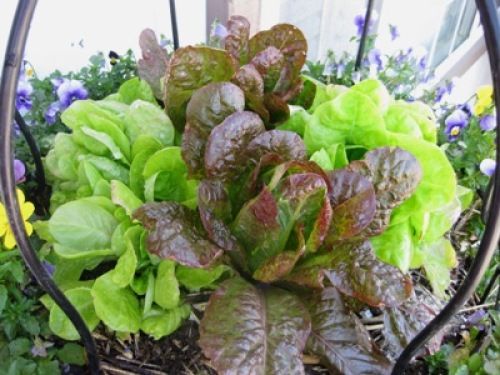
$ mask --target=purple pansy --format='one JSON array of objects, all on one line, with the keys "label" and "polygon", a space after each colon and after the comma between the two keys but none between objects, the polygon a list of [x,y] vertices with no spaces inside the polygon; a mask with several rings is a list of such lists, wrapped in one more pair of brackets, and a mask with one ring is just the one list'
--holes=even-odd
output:
[{"label": "purple pansy", "polygon": [[42,263],[42,265],[46,272],[52,277],[55,271],[55,265],[52,264],[45,260],[43,260]]},{"label": "purple pansy", "polygon": [[[362,36],[363,31],[365,23],[365,19],[364,15],[356,15],[354,19],[354,24],[356,25],[357,29],[357,34],[359,37]],[[370,20],[368,28],[368,34],[370,31],[371,26],[372,28],[373,22],[374,21]]]},{"label": "purple pansy", "polygon": [[88,92],[80,81],[76,80],[66,80],[57,88],[57,95],[62,109],[68,108],[73,101],[78,100],[82,100],[88,98]]},{"label": "purple pansy", "polygon": [[53,86],[54,93],[57,93],[58,88],[64,83],[67,79],[61,77],[58,77],[51,79],[51,82]]},{"label": "purple pansy", "polygon": [[427,58],[428,57],[424,56],[420,58],[418,62],[418,68],[422,71],[426,69],[427,65]]},{"label": "purple pansy", "polygon": [[374,48],[368,52],[367,58],[370,65],[375,65],[379,71],[383,68],[383,63],[381,53],[379,49]]},{"label": "purple pansy", "polygon": [[57,117],[57,113],[61,110],[61,106],[59,102],[55,102],[51,103],[47,109],[44,114],[44,117],[46,121],[49,125],[53,125],[56,121]]},{"label": "purple pansy", "polygon": [[400,35],[399,31],[396,25],[389,24],[389,29],[391,37],[391,40],[393,40],[397,39]]},{"label": "purple pansy", "polygon": [[455,109],[445,120],[445,131],[444,131],[447,136],[449,141],[453,141],[458,138],[463,128],[467,126],[469,119],[466,113],[459,109]]},{"label": "purple pansy", "polygon": [[223,39],[228,35],[228,33],[227,29],[223,24],[219,23],[218,22],[214,28],[213,28],[211,37],[216,37],[222,40]]},{"label": "purple pansy", "polygon": [[440,102],[447,93],[447,90],[445,86],[440,86],[436,89],[435,98],[435,102],[438,103]]},{"label": "purple pansy", "polygon": [[16,97],[16,107],[20,112],[24,112],[29,111],[32,107],[31,95],[33,91],[33,87],[27,80],[21,79],[18,84],[17,88]]},{"label": "purple pansy", "polygon": [[465,103],[461,105],[458,108],[465,112],[469,118],[472,116],[472,108],[470,104],[469,103]]},{"label": "purple pansy", "polygon": [[485,159],[481,162],[479,167],[481,172],[487,176],[491,177],[495,172],[496,166],[496,161],[492,159],[486,158],[488,159]]},{"label": "purple pansy", "polygon": [[19,183],[24,182],[25,180],[26,167],[22,161],[17,159],[14,159],[14,164],[13,162],[15,180],[16,184]]},{"label": "purple pansy", "polygon": [[490,131],[495,129],[496,127],[496,116],[491,114],[489,114],[484,116],[480,119],[480,120],[479,124],[481,129],[484,131]]}]

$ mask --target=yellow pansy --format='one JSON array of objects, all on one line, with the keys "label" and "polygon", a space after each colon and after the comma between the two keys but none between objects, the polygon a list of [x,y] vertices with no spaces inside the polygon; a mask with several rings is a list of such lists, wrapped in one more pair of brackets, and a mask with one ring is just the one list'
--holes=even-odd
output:
[{"label": "yellow pansy", "polygon": [[[3,237],[3,243],[6,249],[10,249],[14,248],[16,244],[15,238],[11,228],[9,224],[6,211],[4,206],[0,202],[0,238]],[[28,220],[34,212],[34,205],[30,202],[25,202],[25,198],[24,194],[21,190],[17,189],[17,194],[18,200],[20,207],[22,216],[25,226],[26,232],[30,235],[32,234],[33,230],[32,224],[28,222]]]},{"label": "yellow pansy", "polygon": [[493,87],[490,85],[486,85],[478,88],[476,92],[477,98],[476,102],[474,106],[474,113],[476,116],[480,116],[492,103],[493,91]]}]

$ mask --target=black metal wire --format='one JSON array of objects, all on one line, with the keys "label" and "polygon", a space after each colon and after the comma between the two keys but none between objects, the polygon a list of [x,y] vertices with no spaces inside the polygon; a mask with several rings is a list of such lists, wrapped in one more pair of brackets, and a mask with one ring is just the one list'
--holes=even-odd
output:
[{"label": "black metal wire", "polygon": [[373,0],[368,0],[367,8],[366,9],[363,28],[361,37],[357,53],[354,70],[357,71],[360,69],[361,63],[364,56],[364,51],[366,44],[366,39],[368,36],[371,18],[374,2]]},{"label": "black metal wire", "polygon": [[[496,139],[496,146],[497,150],[496,159],[495,180],[489,206],[491,211],[487,218],[486,227],[479,249],[467,276],[455,294],[444,308],[409,344],[400,355],[392,371],[392,375],[401,375],[411,359],[428,340],[444,327],[447,323],[470,298],[485,272],[496,249],[500,236],[500,116],[497,116]],[[495,95],[495,103],[498,113],[500,113],[500,29],[495,0],[475,0],[479,12],[484,32],[484,36],[488,52]]]},{"label": "black metal wire", "polygon": [[170,13],[171,21],[171,25],[173,38],[174,50],[177,50],[179,47],[179,41],[178,30],[176,13],[175,0],[169,0]]},{"label": "black metal wire", "polygon": [[[27,124],[22,116],[16,108],[15,115],[15,120],[18,125],[20,130],[28,145],[35,164],[35,176],[37,183],[37,188],[36,190],[38,203],[37,212],[42,215],[46,215],[48,212],[48,200],[44,198],[46,198],[46,194],[47,188],[44,169],[40,152],[35,140],[32,135]],[[40,206],[42,209],[41,213],[39,210]]]},{"label": "black metal wire", "polygon": [[85,323],[75,308],[58,288],[42,265],[30,243],[22,217],[17,199],[13,169],[13,153],[11,139],[14,116],[14,112],[16,89],[22,60],[27,37],[37,0],[20,0],[18,3],[8,42],[2,74],[2,80],[0,86],[0,190],[9,220],[10,225],[12,229],[23,259],[32,274],[43,289],[52,297],[55,302],[65,313],[78,331],[87,352],[90,370],[93,375],[99,375],[99,361],[94,341]]}]

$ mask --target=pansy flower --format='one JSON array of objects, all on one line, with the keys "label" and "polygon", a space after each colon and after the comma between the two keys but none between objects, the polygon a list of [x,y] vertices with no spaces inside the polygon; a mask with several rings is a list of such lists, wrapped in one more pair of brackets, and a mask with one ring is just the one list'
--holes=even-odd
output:
[{"label": "pansy flower", "polygon": [[[360,38],[362,35],[365,23],[365,19],[364,15],[356,15],[354,19],[354,24],[356,25],[357,29],[357,34]],[[369,23],[368,30],[368,34],[370,31],[371,26],[372,28],[373,23],[372,18]],[[372,13],[372,17],[373,19],[373,15]]]},{"label": "pansy flower", "polygon": [[495,172],[496,166],[496,161],[492,159],[486,158],[488,159],[485,159],[481,162],[479,167],[481,172],[487,176],[491,177]]},{"label": "pansy flower", "polygon": [[400,35],[399,31],[396,25],[389,24],[389,28],[391,39],[393,41],[399,37]]},{"label": "pansy flower", "polygon": [[495,129],[496,127],[496,116],[491,114],[487,114],[481,118],[479,122],[480,128],[484,131],[490,131]]},{"label": "pansy flower", "polygon": [[59,102],[55,102],[51,103],[47,109],[44,114],[44,117],[46,121],[49,125],[53,125],[56,121],[57,117],[57,113],[61,110],[61,106]]},{"label": "pansy flower", "polygon": [[33,91],[33,87],[27,80],[21,79],[18,84],[16,94],[16,107],[20,112],[24,112],[29,111],[32,107],[31,95]]},{"label": "pansy flower", "polygon": [[493,90],[492,86],[488,85],[486,85],[478,88],[476,92],[476,96],[477,96],[476,102],[474,106],[474,115],[479,116],[491,105],[492,101],[493,94]]},{"label": "pansy flower", "polygon": [[[16,241],[12,230],[9,223],[5,207],[0,203],[0,238],[3,238],[3,244],[6,249],[13,249],[16,245]],[[35,206],[30,202],[26,202],[24,194],[20,189],[17,189],[17,196],[20,207],[21,214],[23,219],[26,231],[28,235],[32,235],[33,229],[32,224],[28,220],[34,212]]]},{"label": "pansy flower", "polygon": [[68,108],[70,104],[76,100],[82,100],[88,98],[88,92],[81,82],[77,80],[66,80],[57,88],[57,95],[62,109]]},{"label": "pansy flower", "polygon": [[225,39],[228,34],[228,30],[227,29],[223,24],[219,23],[218,22],[212,30],[211,35],[211,37],[217,38],[221,40]]},{"label": "pansy flower", "polygon": [[384,69],[383,68],[383,64],[382,57],[381,53],[379,49],[374,48],[368,52],[367,58],[370,65],[371,66],[376,66],[378,70]]},{"label": "pansy flower", "polygon": [[24,182],[25,180],[26,167],[22,161],[17,159],[14,159],[14,173],[16,185],[18,183]]},{"label": "pansy flower", "polygon": [[467,126],[469,119],[466,113],[460,109],[457,109],[451,113],[445,120],[445,131],[444,131],[447,136],[449,141],[453,141],[458,138],[463,128]]}]

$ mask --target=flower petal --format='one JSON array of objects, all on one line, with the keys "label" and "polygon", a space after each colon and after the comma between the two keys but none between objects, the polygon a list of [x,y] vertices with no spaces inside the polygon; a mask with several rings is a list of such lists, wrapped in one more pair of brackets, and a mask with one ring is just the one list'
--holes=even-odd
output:
[{"label": "flower petal", "polygon": [[25,221],[29,219],[34,212],[35,208],[32,202],[27,202],[21,205],[21,212],[22,216]]},{"label": "flower petal", "polygon": [[9,228],[6,233],[4,239],[4,245],[7,249],[11,249],[15,247],[16,245],[16,241],[13,233]]}]

